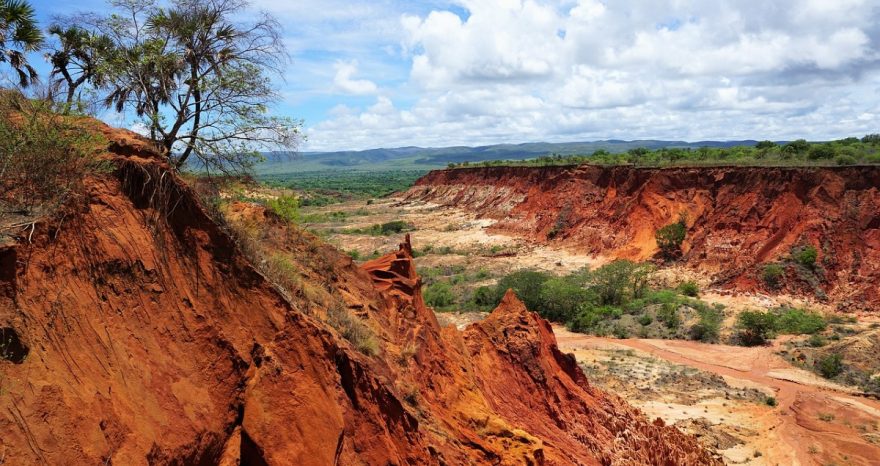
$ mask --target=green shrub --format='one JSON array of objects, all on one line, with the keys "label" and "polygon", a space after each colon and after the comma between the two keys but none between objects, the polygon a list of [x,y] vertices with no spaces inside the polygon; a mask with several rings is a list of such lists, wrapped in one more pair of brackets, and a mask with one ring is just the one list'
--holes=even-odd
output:
[{"label": "green shrub", "polygon": [[825,356],[819,359],[816,364],[816,367],[821,375],[826,378],[830,379],[835,377],[843,372],[843,357],[839,354],[833,353]]},{"label": "green shrub", "polygon": [[847,155],[840,155],[835,158],[835,163],[840,166],[850,165],[854,165],[858,162],[853,156]]},{"label": "green shrub", "polygon": [[781,279],[784,274],[784,269],[782,265],[773,263],[765,265],[762,274],[762,278],[766,285],[772,288],[778,288],[780,284]]},{"label": "green shrub", "polygon": [[487,286],[482,286],[475,289],[472,299],[473,303],[480,308],[495,308],[498,304],[497,295],[493,289]]},{"label": "green shrub", "polygon": [[827,342],[821,335],[815,334],[809,338],[807,342],[810,347],[816,348],[826,346]]},{"label": "green shrub", "polygon": [[589,281],[589,290],[596,295],[599,305],[607,305],[620,306],[632,299],[641,298],[647,289],[647,279],[651,269],[647,266],[626,260],[617,260],[599,268],[590,274]]},{"label": "green shrub", "polygon": [[268,200],[266,204],[269,209],[283,220],[289,223],[296,223],[299,219],[299,202],[297,198],[292,196],[280,196],[276,198]]},{"label": "green shrub", "polygon": [[812,160],[826,160],[834,158],[836,154],[834,147],[830,145],[826,144],[818,144],[811,147],[808,154],[808,158]]},{"label": "green shrub", "polygon": [[0,98],[0,215],[13,212],[25,214],[40,213],[53,210],[63,203],[71,194],[83,192],[83,180],[87,174],[109,171],[109,165],[97,158],[97,148],[106,147],[107,141],[93,131],[85,130],[76,124],[76,119],[54,114],[50,106],[44,102],[27,100],[15,91],[2,91]]},{"label": "green shrub", "polygon": [[744,311],[737,317],[736,328],[738,329],[737,338],[739,344],[746,346],[755,346],[762,345],[775,335],[775,317],[770,313],[766,313],[755,311]]},{"label": "green shrub", "polygon": [[384,235],[396,234],[412,229],[411,225],[406,222],[398,220],[393,221],[381,224],[379,228],[379,234]]},{"label": "green shrub", "polygon": [[615,338],[620,339],[626,339],[630,337],[629,331],[626,327],[619,325],[615,325],[612,329],[612,334]]},{"label": "green shrub", "polygon": [[678,287],[678,291],[683,295],[691,297],[699,297],[699,286],[696,282],[692,281],[686,281],[681,283]]},{"label": "green shrub", "polygon": [[502,278],[498,283],[496,287],[496,297],[499,302],[508,289],[512,289],[529,310],[534,311],[538,311],[541,307],[541,288],[544,282],[550,278],[550,275],[532,270],[521,270],[512,273]]},{"label": "green shrub", "polygon": [[648,314],[644,314],[640,316],[638,320],[639,324],[643,326],[647,326],[653,323],[653,317]]},{"label": "green shrub", "polygon": [[776,311],[776,315],[774,321],[774,327],[777,333],[798,335],[803,334],[815,334],[825,329],[827,324],[824,318],[818,314],[800,309],[785,308]]},{"label": "green shrub", "polygon": [[424,299],[427,305],[435,308],[440,309],[453,305],[455,302],[455,298],[450,284],[445,282],[437,282],[426,287],[424,293]]},{"label": "green shrub", "polygon": [[577,316],[569,322],[568,326],[571,331],[585,333],[594,333],[599,327],[604,322],[620,316],[622,312],[620,309],[612,306],[594,306],[588,305],[583,307]]},{"label": "green shrub", "polygon": [[796,155],[800,155],[805,153],[810,150],[810,145],[805,139],[799,139],[788,143],[783,146],[782,151],[789,154]]},{"label": "green shrub", "polygon": [[719,309],[711,308],[707,307],[699,310],[699,321],[691,327],[689,332],[691,339],[709,343],[718,341],[720,334],[720,328],[723,315]]},{"label": "green shrub", "polygon": [[541,305],[536,309],[543,317],[549,320],[560,322],[566,322],[576,315],[580,305],[590,299],[590,293],[580,285],[566,278],[552,278],[541,283],[540,296]]},{"label": "green shrub", "polygon": [[663,304],[657,313],[657,317],[659,321],[663,322],[668,329],[677,329],[681,324],[681,318],[678,311],[678,305],[674,303],[666,303],[668,304]]},{"label": "green shrub", "polygon": [[683,215],[677,222],[665,226],[659,229],[655,234],[657,244],[663,257],[670,259],[681,257],[681,246],[686,237],[686,220]]},{"label": "green shrub", "polygon": [[770,396],[765,398],[765,404],[771,407],[774,407],[778,405],[777,401],[775,397]]},{"label": "green shrub", "polygon": [[793,251],[793,257],[797,263],[808,268],[813,268],[816,264],[818,253],[816,248],[810,244],[802,247],[796,248]]}]

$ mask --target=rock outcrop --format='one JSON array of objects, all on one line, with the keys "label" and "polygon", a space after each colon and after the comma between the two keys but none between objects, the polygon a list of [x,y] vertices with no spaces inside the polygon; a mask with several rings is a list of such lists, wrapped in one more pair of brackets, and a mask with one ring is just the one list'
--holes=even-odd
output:
[{"label": "rock outcrop", "polygon": [[399,251],[358,267],[346,256],[325,245],[295,246],[306,234],[282,225],[258,208],[240,209],[238,213],[265,222],[264,227],[278,232],[277,243],[301,261],[313,286],[335,295],[377,335],[378,349],[371,356],[360,352],[327,322],[328,306],[305,294],[290,295],[270,281],[246,259],[236,241],[209,216],[193,192],[134,134],[101,129],[112,136],[107,155],[117,170],[86,180],[88,196],[55,218],[37,223],[0,251],[0,464],[237,465],[472,464],[558,464],[687,465],[720,464],[718,460],[673,427],[652,424],[622,400],[592,387],[571,357],[558,352],[550,326],[509,294],[488,319],[464,330],[441,328],[422,300],[408,241]]},{"label": "rock outcrop", "polygon": [[586,165],[577,167],[492,167],[434,171],[422,178],[404,196],[407,201],[424,201],[467,209],[498,222],[491,228],[541,242],[557,242],[582,249],[599,257],[651,260],[657,252],[655,231],[687,214],[687,237],[682,247],[684,264],[712,276],[716,282],[743,290],[762,289],[770,291],[760,278],[765,263],[784,260],[796,246],[812,245],[818,249],[818,268],[805,271],[789,270],[783,285],[788,292],[828,295],[843,307],[877,309],[880,301],[880,203],[880,167],[834,167],[812,168],[748,167],[676,168],[599,167]]}]

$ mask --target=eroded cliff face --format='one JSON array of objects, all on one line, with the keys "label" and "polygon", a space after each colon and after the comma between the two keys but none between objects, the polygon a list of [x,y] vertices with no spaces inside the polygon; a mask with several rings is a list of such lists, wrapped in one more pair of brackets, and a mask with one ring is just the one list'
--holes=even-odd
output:
[{"label": "eroded cliff face", "polygon": [[0,249],[0,338],[4,343],[0,367],[0,462],[7,464],[349,465],[356,464],[720,464],[691,438],[670,427],[653,424],[620,399],[591,387],[571,357],[560,353],[549,325],[509,294],[487,320],[465,329],[441,328],[423,303],[408,241],[396,252],[358,267],[348,257],[282,224],[259,208],[242,208],[239,212],[262,220],[282,248],[299,255],[307,280],[340,298],[349,311],[361,317],[378,336],[378,351],[372,356],[363,355],[326,322],[327,306],[303,294],[292,296],[279,290],[248,262],[236,243],[205,211],[193,193],[134,134],[105,130],[113,136],[107,156],[117,165],[116,172],[87,180],[88,200],[72,206],[59,218],[40,222]]},{"label": "eroded cliff face", "polygon": [[541,242],[557,241],[602,257],[650,260],[657,252],[655,230],[676,221],[681,213],[687,214],[687,237],[683,245],[683,263],[713,277],[716,282],[742,289],[766,288],[759,275],[765,263],[785,259],[793,247],[810,244],[817,248],[819,256],[816,280],[804,280],[792,271],[783,283],[785,291],[807,294],[821,290],[844,308],[877,308],[880,304],[880,180],[880,167],[788,168],[735,167],[651,169],[647,168],[582,166],[576,167],[493,167],[434,171],[422,178],[404,196],[407,201],[424,201],[468,209],[479,215],[499,221],[491,228]]}]

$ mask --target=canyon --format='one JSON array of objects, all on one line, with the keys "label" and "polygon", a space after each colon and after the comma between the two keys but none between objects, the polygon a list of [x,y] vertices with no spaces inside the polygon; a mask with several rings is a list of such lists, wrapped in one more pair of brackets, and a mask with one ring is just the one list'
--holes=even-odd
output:
[{"label": "canyon", "polygon": [[[84,179],[85,192],[56,215],[17,225],[5,225],[0,257],[0,333],[4,345],[0,365],[0,464],[301,465],[364,464],[527,464],[716,465],[722,461],[688,435],[658,419],[652,421],[623,400],[592,385],[571,355],[560,352],[551,326],[509,293],[491,315],[462,329],[440,325],[432,311],[425,306],[409,237],[394,251],[358,266],[351,258],[254,204],[233,204],[225,224],[140,136],[94,123],[110,140],[102,155],[113,169]],[[246,253],[254,245],[233,233],[235,224],[256,226],[259,241],[292,260],[297,285],[283,287],[268,278],[263,266]],[[360,322],[373,337],[374,346],[355,346],[337,321]]]},{"label": "canyon", "polygon": [[[402,203],[427,203],[466,210],[493,222],[487,231],[504,233],[536,243],[565,246],[586,255],[617,259],[646,260],[657,258],[655,231],[684,217],[687,229],[681,264],[711,279],[712,284],[733,290],[791,294],[816,297],[841,309],[855,312],[876,310],[880,302],[880,187],[880,167],[761,167],[641,168],[629,166],[582,166],[518,167],[484,167],[434,171],[423,177],[402,198]],[[760,279],[764,265],[784,259],[795,246],[812,245],[817,249],[822,270],[819,277],[802,277],[789,269],[778,290],[771,289]]]}]

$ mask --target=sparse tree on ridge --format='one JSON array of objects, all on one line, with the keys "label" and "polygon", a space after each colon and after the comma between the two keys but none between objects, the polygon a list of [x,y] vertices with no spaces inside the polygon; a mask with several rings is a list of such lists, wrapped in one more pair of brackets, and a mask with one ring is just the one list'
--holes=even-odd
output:
[{"label": "sparse tree on ridge", "polygon": [[[178,169],[195,160],[206,169],[228,172],[249,167],[260,159],[260,151],[293,149],[299,141],[301,122],[269,115],[267,107],[278,98],[269,76],[278,73],[288,58],[281,41],[279,24],[267,15],[249,13],[243,0],[173,0],[168,7],[161,7],[151,0],[114,0],[111,4],[116,11],[109,16],[91,15],[85,19],[97,33],[107,36],[112,44],[100,67],[103,104],[118,111],[132,111],[143,123],[150,138],[160,146]],[[251,18],[250,22],[240,22],[238,18]]]},{"label": "sparse tree on ridge", "polygon": [[37,72],[27,61],[26,53],[39,50],[43,42],[43,36],[37,25],[33,8],[26,0],[0,0],[0,62],[7,62],[14,69],[18,76],[18,82],[21,87],[27,87],[38,78]]},{"label": "sparse tree on ridge", "polygon": [[47,53],[47,57],[53,68],[51,75],[55,80],[52,84],[56,86],[64,86],[66,93],[65,103],[69,108],[79,97],[76,91],[86,84],[90,84],[96,88],[102,87],[106,71],[103,67],[103,63],[112,52],[113,43],[108,36],[95,33],[75,25],[67,26],[59,24],[54,24],[49,27],[48,32],[57,42],[52,50]]}]

